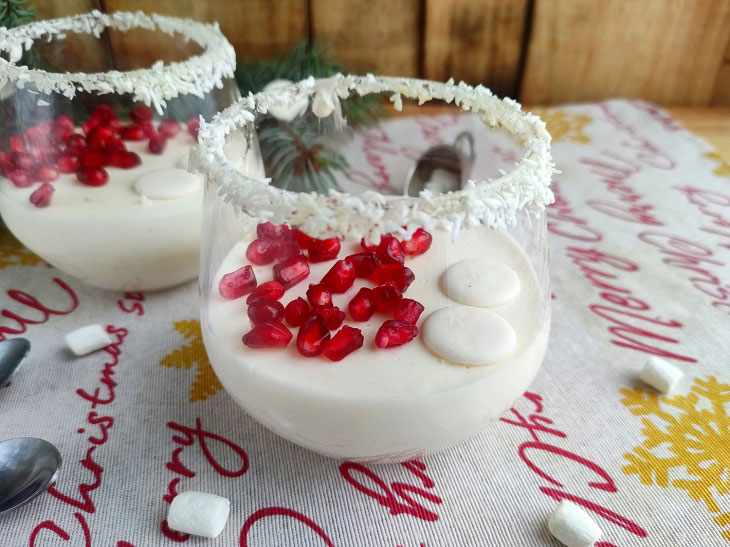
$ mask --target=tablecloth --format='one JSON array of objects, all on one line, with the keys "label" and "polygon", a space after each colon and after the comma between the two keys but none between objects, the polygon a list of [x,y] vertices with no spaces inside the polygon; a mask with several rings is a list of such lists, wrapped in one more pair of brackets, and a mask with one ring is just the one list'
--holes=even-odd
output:
[{"label": "tablecloth", "polygon": [[[558,546],[547,530],[546,519],[559,500],[571,500],[588,511],[605,533],[598,547],[712,546],[730,544],[730,217],[730,167],[662,110],[643,102],[618,100],[541,110],[553,138],[554,157],[560,173],[554,177],[555,203],[549,210],[553,321],[548,352],[535,382],[514,407],[479,436],[437,455],[399,465],[366,465],[323,458],[280,439],[245,415],[222,389],[206,359],[197,318],[197,289],[195,281],[172,290],[148,294],[107,292],[90,288],[50,267],[5,233],[0,236],[0,338],[23,335],[32,341],[32,353],[8,386],[0,389],[0,439],[36,435],[57,445],[65,461],[57,482],[46,495],[0,519],[0,545],[150,547],[185,543],[191,545],[391,547]],[[231,516],[225,531],[215,540],[188,537],[167,529],[164,520],[173,493],[188,490],[212,492],[231,499]],[[449,116],[417,121],[394,120],[378,135],[356,137],[365,159],[362,179],[381,180],[390,158],[405,155],[391,145],[387,132],[413,123],[412,149],[451,139],[459,120]],[[637,381],[637,372],[650,355],[662,356],[686,374],[673,396],[661,397]],[[104,350],[77,359],[64,348],[64,334],[92,322],[105,325],[115,342]],[[492,152],[508,163],[515,160],[511,151],[494,146]]]}]

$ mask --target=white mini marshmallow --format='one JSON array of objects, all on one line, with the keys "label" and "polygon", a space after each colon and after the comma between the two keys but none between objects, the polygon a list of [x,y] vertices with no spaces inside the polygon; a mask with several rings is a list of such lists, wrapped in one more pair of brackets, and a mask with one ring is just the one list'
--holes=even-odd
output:
[{"label": "white mini marshmallow", "polygon": [[85,355],[103,348],[114,342],[111,337],[101,325],[95,324],[83,327],[68,333],[65,338],[66,344],[71,351],[78,356]]},{"label": "white mini marshmallow", "polygon": [[230,511],[230,501],[226,498],[212,494],[194,491],[188,491],[177,494],[170,505],[167,518],[167,524],[170,529],[189,534],[211,538],[217,537],[223,530],[227,522]]},{"label": "white mini marshmallow", "polygon": [[587,512],[577,505],[567,500],[562,500],[558,505],[548,519],[548,529],[552,535],[568,547],[590,547],[601,537],[602,533],[595,521],[591,518]]},{"label": "white mini marshmallow", "polygon": [[676,386],[684,374],[679,369],[665,360],[655,356],[651,356],[646,361],[638,377],[645,383],[659,391],[666,394],[670,393]]}]

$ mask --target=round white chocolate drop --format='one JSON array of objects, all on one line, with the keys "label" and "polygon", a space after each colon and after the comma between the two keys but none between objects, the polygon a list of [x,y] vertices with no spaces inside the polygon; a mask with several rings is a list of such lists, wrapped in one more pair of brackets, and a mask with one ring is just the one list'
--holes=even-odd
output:
[{"label": "round white chocolate drop", "polygon": [[509,356],[515,349],[517,340],[515,332],[508,322],[495,313],[482,308],[456,305],[438,309],[430,314],[424,323],[422,330],[422,336],[425,344],[436,354],[449,361],[464,365],[488,365],[499,361]]},{"label": "round white chocolate drop", "polygon": [[[289,105],[271,105],[268,111],[272,116],[278,120],[286,122],[290,122],[297,117],[303,114],[307,109],[309,102],[307,97],[297,97],[295,100],[294,97]],[[285,87],[294,84],[291,81],[283,79],[271,80],[264,88],[263,91],[268,91]]]},{"label": "round white chocolate drop", "polygon": [[134,184],[135,189],[137,193],[148,198],[161,200],[182,198],[190,195],[196,192],[200,187],[202,183],[201,177],[190,173],[180,168],[167,168],[148,172],[139,177]]},{"label": "round white chocolate drop", "polygon": [[442,285],[447,295],[454,300],[468,306],[491,307],[502,305],[514,299],[520,291],[520,281],[517,273],[504,263],[491,260],[487,258],[474,258],[460,261],[448,267],[442,278]]}]

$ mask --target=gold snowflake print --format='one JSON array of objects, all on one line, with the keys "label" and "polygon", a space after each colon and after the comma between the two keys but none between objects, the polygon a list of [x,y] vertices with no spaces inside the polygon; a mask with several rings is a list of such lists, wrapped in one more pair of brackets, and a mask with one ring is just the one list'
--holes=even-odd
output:
[{"label": "gold snowflake print", "polygon": [[702,502],[709,512],[713,513],[715,522],[722,530],[722,536],[730,542],[730,512],[723,511],[717,499],[730,493],[730,416],[726,407],[730,400],[730,385],[720,383],[712,376],[705,379],[695,379],[688,395],[659,398],[656,393],[645,392],[638,388],[620,390],[624,397],[621,401],[635,416],[642,416],[643,443],[623,456],[628,463],[621,470],[628,475],[637,475],[642,484],[683,489],[695,502]]},{"label": "gold snowflake print", "polygon": [[204,347],[199,320],[184,320],[173,323],[174,327],[188,342],[166,355],[159,364],[168,368],[189,369],[195,364],[197,369],[197,374],[191,385],[189,402],[204,401],[218,393],[222,388],[221,384],[210,364]]},{"label": "gold snowflake print", "polygon": [[41,258],[27,249],[6,229],[0,224],[0,270],[10,266],[33,266],[43,262]]},{"label": "gold snowflake print", "polygon": [[720,176],[730,176],[730,163],[726,160],[718,153],[713,151],[714,152],[707,152],[702,156],[711,160],[719,163],[719,165],[713,169],[713,174]]},{"label": "gold snowflake print", "polygon": [[583,131],[586,125],[593,121],[590,116],[583,114],[570,115],[561,109],[536,109],[532,112],[539,116],[546,124],[548,132],[551,134],[553,142],[566,141],[570,141],[578,143],[589,143],[590,139]]}]

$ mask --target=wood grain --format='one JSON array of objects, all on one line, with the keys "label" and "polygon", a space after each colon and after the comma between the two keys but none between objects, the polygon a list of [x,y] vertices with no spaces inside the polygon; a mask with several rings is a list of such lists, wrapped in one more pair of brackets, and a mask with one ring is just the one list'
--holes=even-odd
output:
[{"label": "wood grain", "polygon": [[456,81],[463,80],[471,84],[483,83],[500,95],[516,95],[527,9],[527,0],[516,0],[509,2],[502,0],[426,0],[423,71],[425,79],[446,80],[452,76]]},{"label": "wood grain", "polygon": [[716,75],[721,64],[730,32],[730,0],[644,0],[640,2],[625,0],[541,0],[536,2],[520,99],[525,103],[547,104],[565,101],[595,100],[612,96],[639,97],[660,103],[695,105],[708,104],[712,96]]},{"label": "wood grain", "polygon": [[711,105],[724,106],[730,106],[730,40],[729,38],[723,62],[719,68],[715,81],[713,97],[710,102]]},{"label": "wood grain", "polygon": [[351,72],[359,73],[372,72],[390,75],[419,76],[421,0],[377,0],[353,1],[310,0],[310,16],[312,32],[316,39],[336,54],[336,58]]}]

